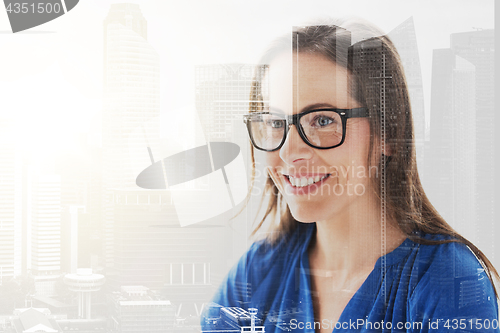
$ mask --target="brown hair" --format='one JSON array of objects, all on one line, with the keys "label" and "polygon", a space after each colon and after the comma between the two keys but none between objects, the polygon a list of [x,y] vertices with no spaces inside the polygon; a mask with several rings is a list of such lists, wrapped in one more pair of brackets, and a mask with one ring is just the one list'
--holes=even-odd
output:
[{"label": "brown hair", "polygon": [[[375,146],[374,138],[382,139],[391,151],[391,157],[380,159],[379,169],[386,180],[385,195],[382,195],[380,177],[372,177],[372,182],[379,199],[385,202],[387,217],[397,221],[399,228],[413,241],[420,244],[440,244],[454,242],[462,243],[469,247],[481,263],[492,283],[497,296],[493,276],[500,280],[498,273],[486,256],[473,244],[454,230],[440,215],[429,201],[422,186],[417,169],[412,114],[408,89],[400,57],[392,41],[369,24],[348,22],[341,25],[349,30],[336,25],[326,25],[301,27],[294,30],[291,42],[289,37],[277,40],[263,57],[261,63],[268,64],[277,54],[288,51],[311,53],[319,54],[348,69],[350,73],[350,93],[356,100],[369,109],[369,117],[371,136],[368,160],[369,166]],[[253,236],[263,227],[266,220],[280,218],[279,225],[272,224],[268,231],[268,241],[273,242],[295,229],[297,222],[292,216],[280,193],[268,174],[260,206],[268,196],[269,200],[263,217],[252,232]],[[262,94],[262,82],[268,67],[264,65],[258,67],[251,90],[250,112],[260,111],[265,103]],[[432,240],[424,238],[421,234],[437,234],[449,236],[446,240]],[[370,36],[353,44],[351,39],[360,35]],[[253,147],[251,147],[251,160],[255,163]],[[252,166],[252,187],[255,173]]]}]

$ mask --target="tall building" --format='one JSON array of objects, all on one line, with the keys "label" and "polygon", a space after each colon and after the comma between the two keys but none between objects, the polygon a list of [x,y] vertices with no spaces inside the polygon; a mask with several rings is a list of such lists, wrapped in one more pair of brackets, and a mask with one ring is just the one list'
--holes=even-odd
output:
[{"label": "tall building", "polygon": [[433,165],[426,172],[434,190],[429,192],[431,198],[444,217],[467,238],[473,242],[498,266],[500,259],[493,256],[498,237],[495,233],[494,196],[494,102],[494,30],[480,30],[468,32],[455,33],[450,36],[450,49],[435,50],[433,60],[431,107],[431,139],[428,147],[432,155]]},{"label": "tall building", "polygon": [[239,146],[246,166],[251,165],[250,150],[250,142],[246,127],[243,121],[243,115],[248,114],[250,106],[250,96],[252,83],[255,75],[263,76],[268,67],[248,64],[216,64],[195,66],[195,95],[196,107],[202,127],[203,133],[195,133],[200,138],[209,141],[233,142]]},{"label": "tall building", "polygon": [[20,154],[16,150],[12,121],[0,118],[0,152],[0,283],[22,273],[22,269],[23,239],[22,234],[26,228],[23,229],[22,193],[22,167]]},{"label": "tall building", "polygon": [[[197,66],[195,70],[195,94],[196,107],[204,133],[196,133],[208,141],[221,141],[235,143],[240,147],[245,166],[251,166],[250,147],[250,142],[246,127],[243,121],[243,115],[248,114],[250,107],[252,82],[255,76],[259,76],[263,81],[268,80],[264,73],[269,69],[267,65],[258,66],[250,64],[215,64]],[[229,223],[229,227],[222,228],[212,237],[211,244],[212,251],[216,248],[222,254],[213,256],[211,267],[211,282],[216,287],[224,277],[230,267],[248,247],[249,237],[251,233],[250,227],[259,208],[258,196],[252,196],[246,207],[245,213],[239,214],[234,213],[234,217]],[[255,187],[261,186],[266,179],[262,177],[255,181]],[[263,83],[263,99],[268,98],[269,94],[265,89],[269,86]],[[248,181],[250,185],[250,172],[247,168]],[[263,103],[269,103],[266,99]]]},{"label": "tall building", "polygon": [[[100,195],[96,195],[94,179],[97,170],[93,164],[92,148],[88,145],[88,136],[82,133],[79,137],[79,144],[74,147],[70,152],[61,153],[57,158],[55,164],[55,172],[61,177],[61,245],[62,249],[61,270],[67,273],[75,273],[78,267],[90,267],[90,257],[95,251],[95,244],[91,244],[89,232],[91,231],[89,208],[94,212],[99,211],[95,204],[96,199],[100,199]],[[88,256],[88,258],[85,263],[79,262],[78,257]],[[97,194],[103,190],[99,188]],[[84,247],[88,251],[82,251]]]},{"label": "tall building", "polygon": [[450,47],[455,54],[465,59],[475,66],[475,138],[475,201],[475,207],[468,203],[469,208],[473,210],[477,221],[474,232],[476,244],[486,244],[490,247],[480,247],[492,259],[496,266],[500,265],[500,256],[493,256],[495,252],[494,246],[498,241],[498,233],[494,233],[497,222],[494,211],[495,207],[495,193],[494,180],[496,176],[494,152],[495,148],[495,134],[494,120],[495,116],[494,101],[494,79],[494,42],[494,29],[490,29],[450,34]]},{"label": "tall building", "polygon": [[112,4],[108,15],[104,21],[104,100],[102,130],[102,147],[103,227],[102,236],[104,245],[103,252],[106,266],[113,266],[113,211],[112,190],[120,188],[136,188],[135,180],[139,172],[150,164],[147,147],[156,145],[160,136],[159,108],[160,100],[159,94],[160,78],[159,71],[160,67],[158,54],[147,41],[147,23],[137,4]]},{"label": "tall building", "polygon": [[420,61],[418,50],[417,38],[414,25],[413,17],[410,17],[390,32],[389,36],[395,45],[402,60],[409,91],[413,117],[417,157],[418,164],[422,166],[424,155],[424,145],[426,134],[426,127],[424,101],[422,79]]},{"label": "tall building", "polygon": [[430,154],[432,161],[432,173],[428,174],[430,182],[430,194],[432,201],[442,216],[454,227],[468,238],[474,239],[475,226],[478,221],[473,208],[477,199],[475,182],[476,148],[476,122],[475,95],[475,66],[449,49],[437,49],[433,54],[432,92],[431,99],[431,127]]},{"label": "tall building", "polygon": [[89,216],[86,212],[85,206],[71,205],[64,208],[62,213],[61,240],[61,245],[63,250],[61,256],[61,270],[66,273],[76,273],[78,268],[87,267],[91,267],[91,262],[90,257],[92,249],[89,246],[93,244],[90,240],[89,220]]},{"label": "tall building", "polygon": [[56,175],[38,175],[33,178],[31,200],[31,269],[34,275],[51,275],[60,273],[61,267],[61,185],[60,176]]},{"label": "tall building", "polygon": [[84,267],[91,267],[97,271],[102,270],[104,262],[99,258],[103,259],[103,230],[102,226],[103,222],[103,203],[102,168],[102,148],[95,146],[88,146],[88,154],[90,162],[90,171],[86,205],[86,209],[88,216],[87,222],[88,222],[86,230],[88,234],[86,247],[88,256],[91,262]]},{"label": "tall building", "polygon": [[[203,65],[197,66],[195,71],[196,97],[196,106],[200,119],[204,133],[197,133],[197,135],[204,135],[207,141],[222,141],[239,143],[235,140],[243,127],[242,115],[249,113],[250,91],[255,66],[246,64],[217,64],[215,65]],[[237,124],[241,124],[241,128],[235,128],[234,120],[236,120]]]}]

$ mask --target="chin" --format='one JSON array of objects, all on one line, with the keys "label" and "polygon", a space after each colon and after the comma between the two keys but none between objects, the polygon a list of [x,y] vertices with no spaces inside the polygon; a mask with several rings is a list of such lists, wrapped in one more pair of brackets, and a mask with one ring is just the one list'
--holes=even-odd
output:
[{"label": "chin", "polygon": [[296,221],[303,223],[312,223],[317,221],[321,218],[318,215],[308,209],[309,210],[304,210],[296,209],[289,207],[291,214]]}]

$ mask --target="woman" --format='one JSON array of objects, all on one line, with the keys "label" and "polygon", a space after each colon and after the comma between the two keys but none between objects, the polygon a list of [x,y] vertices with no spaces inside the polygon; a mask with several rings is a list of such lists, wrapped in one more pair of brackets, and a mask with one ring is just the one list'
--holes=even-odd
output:
[{"label": "woman", "polygon": [[[379,331],[441,332],[446,331],[498,331],[497,295],[491,279],[499,274],[480,250],[453,230],[438,214],[425,195],[417,173],[409,95],[400,59],[391,41],[366,24],[346,24],[342,27],[332,25],[301,27],[292,32],[291,46],[287,40],[278,41],[265,56],[252,88],[250,112],[245,119],[253,146],[263,155],[268,176],[265,191],[271,195],[265,216],[255,230],[263,229],[265,219],[279,218],[279,224],[271,224],[270,237],[254,244],[231,271],[215,296],[214,303],[227,307],[256,308],[267,333],[286,329],[298,332]],[[211,329],[208,311],[202,320],[204,331]]]}]

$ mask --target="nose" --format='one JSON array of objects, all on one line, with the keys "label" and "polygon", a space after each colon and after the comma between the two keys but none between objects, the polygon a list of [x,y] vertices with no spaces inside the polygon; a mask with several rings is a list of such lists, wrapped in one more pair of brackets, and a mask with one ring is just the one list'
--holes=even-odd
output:
[{"label": "nose", "polygon": [[301,161],[305,161],[311,159],[313,154],[313,148],[306,144],[300,136],[296,125],[290,125],[288,132],[282,147],[280,148],[279,155],[282,160],[289,165],[293,165]]}]

